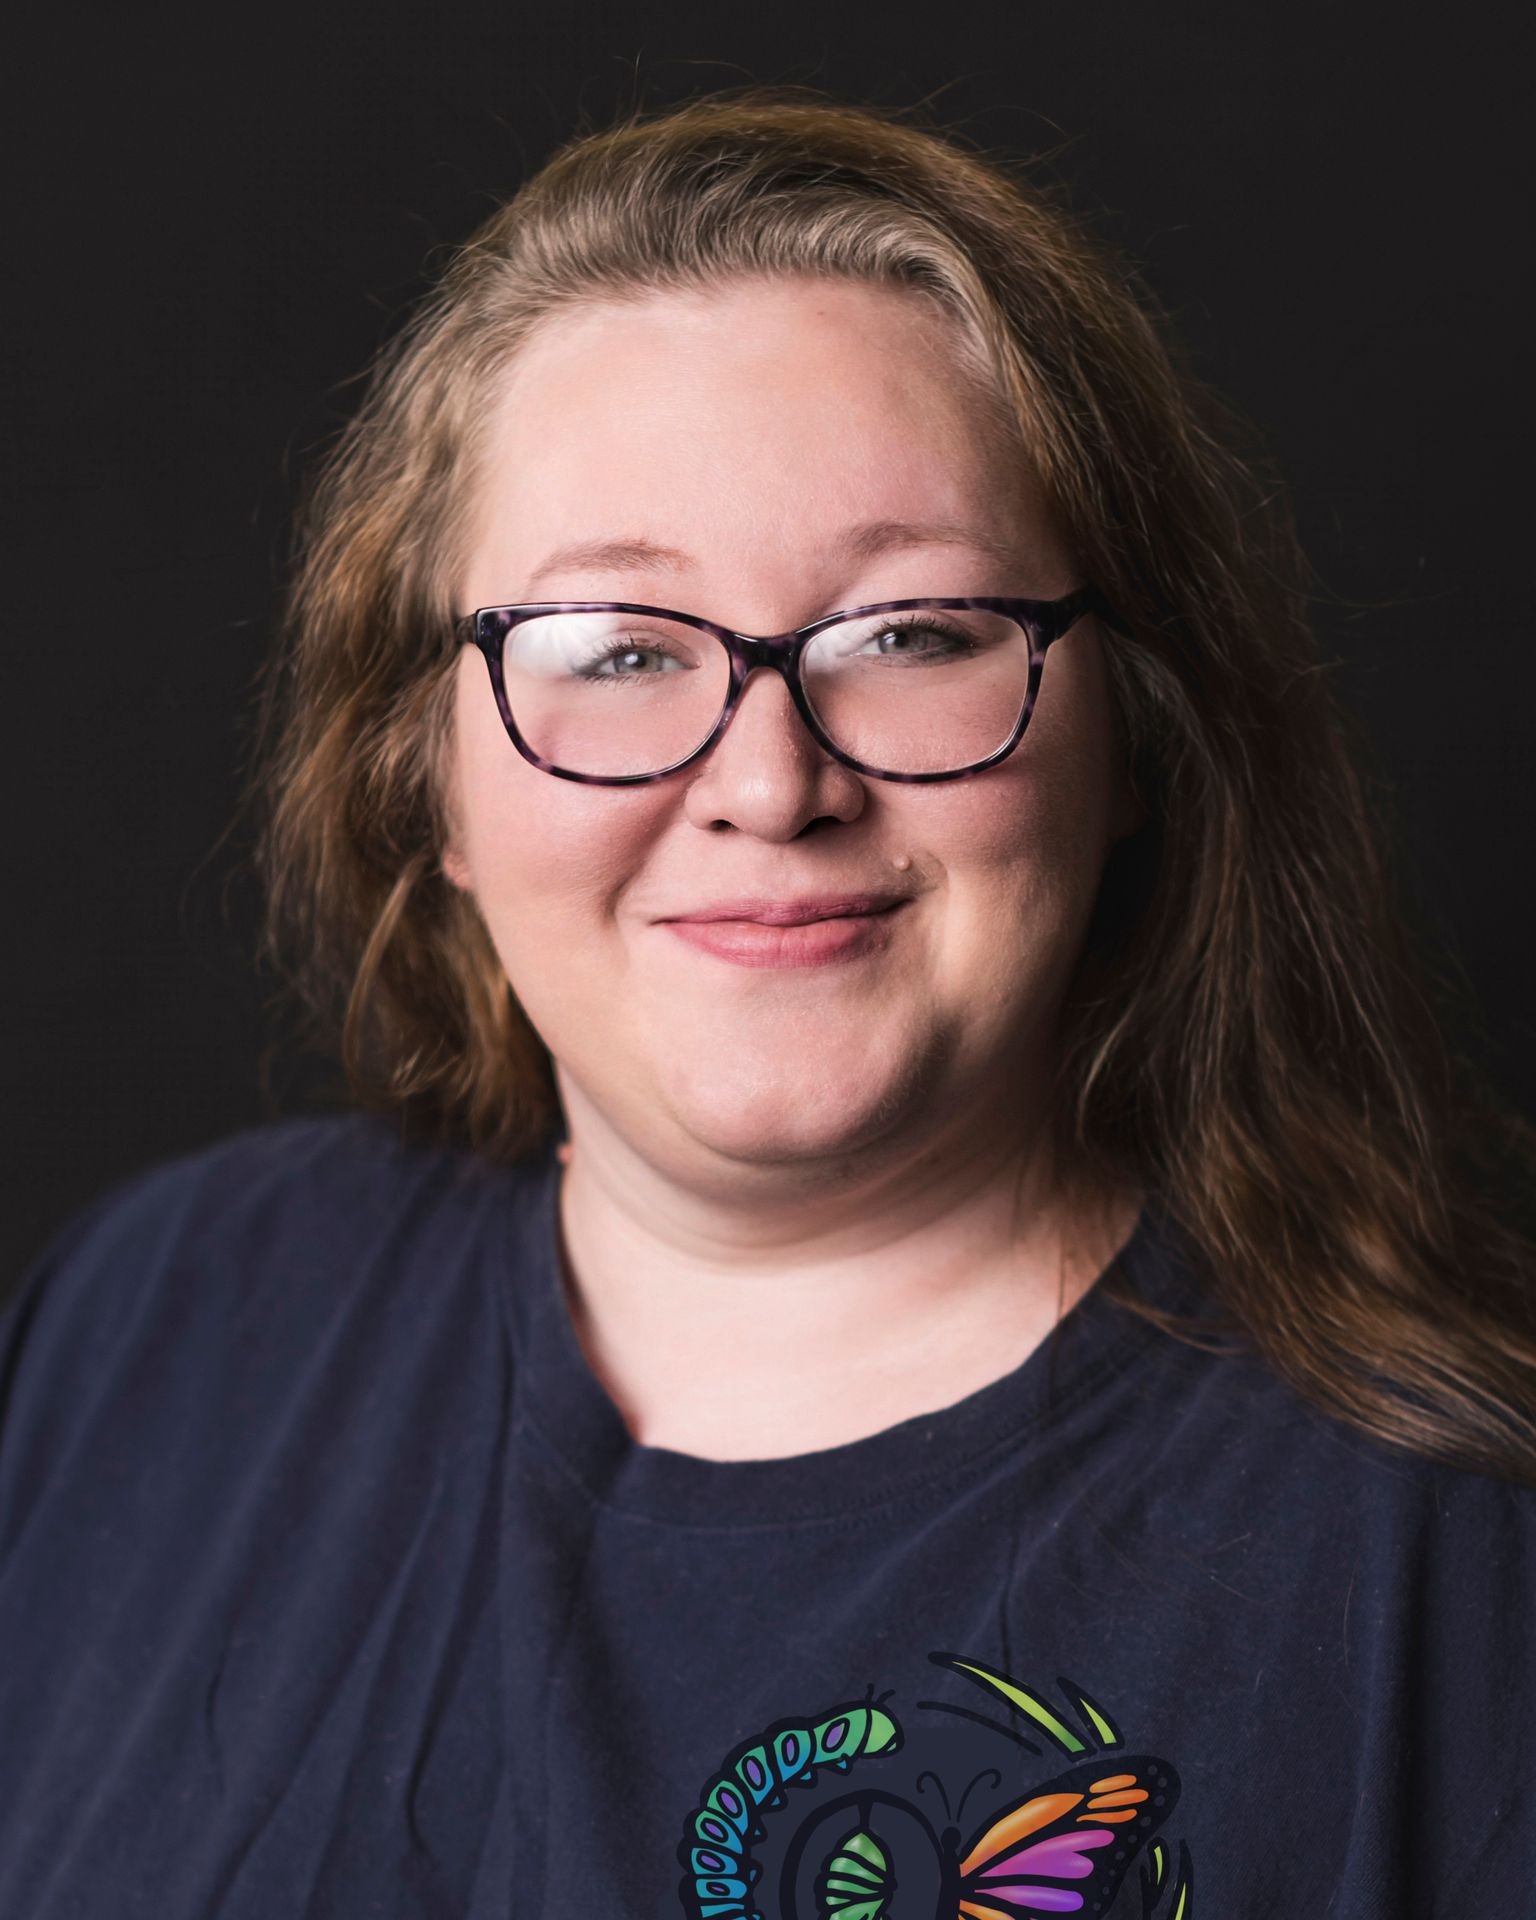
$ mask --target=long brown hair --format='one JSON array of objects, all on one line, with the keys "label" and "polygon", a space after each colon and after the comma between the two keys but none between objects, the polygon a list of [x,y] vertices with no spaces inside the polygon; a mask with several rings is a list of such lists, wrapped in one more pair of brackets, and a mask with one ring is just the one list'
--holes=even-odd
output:
[{"label": "long brown hair", "polygon": [[1277,481],[1245,425],[1181,365],[1166,319],[1130,267],[1086,234],[1059,192],[904,117],[829,102],[802,89],[741,89],[582,136],[562,149],[467,241],[376,365],[363,403],[317,467],[300,515],[282,642],[264,672],[251,780],[267,918],[261,942],[317,1044],[335,1048],[353,1103],[397,1115],[407,1130],[508,1164],[549,1143],[559,1111],[549,1054],[518,1005],[474,902],[441,872],[455,646],[448,593],[488,385],[538,320],[568,304],[631,290],[704,285],[744,273],[844,275],[917,290],[951,313],[1039,474],[1085,571],[1127,623],[1105,646],[1118,726],[1147,824],[1114,850],[1060,1026],[1057,1122],[1064,1158],[1110,1187],[1156,1195],[1217,1297],[1276,1371],[1323,1409],[1390,1445],[1536,1485],[1536,1336],[1528,1227],[1499,1193],[1529,1176],[1536,1140],[1442,1035],[1431,978],[1403,930],[1363,745],[1338,707],[1308,622],[1309,576]]}]

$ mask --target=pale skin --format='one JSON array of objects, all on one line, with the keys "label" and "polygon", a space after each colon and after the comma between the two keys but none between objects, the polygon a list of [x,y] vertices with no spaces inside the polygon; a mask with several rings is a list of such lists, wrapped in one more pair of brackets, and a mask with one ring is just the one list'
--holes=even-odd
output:
[{"label": "pale skin", "polygon": [[[467,647],[459,659],[446,875],[473,894],[519,1002],[551,1051],[571,1141],[559,1206],[572,1317],[589,1362],[638,1442],[716,1460],[783,1457],[850,1442],[962,1399],[1021,1364],[1130,1236],[1141,1195],[1064,1196],[1045,1129],[1057,1006],[1073,971],[1109,847],[1140,820],[1114,755],[1100,636],[1086,618],[1050,649],[1037,708],[1019,750],[980,776],[928,785],[886,783],[841,766],[810,737],[777,675],[755,671],[729,729],[703,760],[656,784],[605,788],[554,778],[523,761],[501,726],[483,658]],[[1060,596],[1083,583],[1026,468],[976,406],[945,319],[914,294],[845,282],[779,280],[585,306],[544,322],[497,386],[456,607],[596,597],[676,607],[754,634],[778,633],[846,605],[923,595]],[[912,894],[886,947],[854,965],[744,969],[690,947],[657,919],[734,894],[789,896],[893,884]],[[614,540],[664,545],[676,558],[570,557],[543,571],[557,549]]]}]

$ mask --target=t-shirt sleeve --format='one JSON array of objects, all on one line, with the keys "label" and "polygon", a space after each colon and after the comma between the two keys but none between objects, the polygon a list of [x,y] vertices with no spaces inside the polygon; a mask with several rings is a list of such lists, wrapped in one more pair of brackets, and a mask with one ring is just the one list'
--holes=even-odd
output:
[{"label": "t-shirt sleeve", "polygon": [[463,1914],[498,1759],[494,1586],[511,1384],[500,1297],[478,1252],[480,1172],[451,1155],[403,1152],[391,1125],[345,1114],[255,1129],[130,1177],[65,1223],[0,1305],[0,1914],[45,1920],[340,1913]]},{"label": "t-shirt sleeve", "polygon": [[[1402,1802],[1415,1812],[1413,1841],[1427,1885],[1436,1889],[1447,1913],[1463,1901],[1495,1910],[1508,1900],[1536,1902],[1536,1834],[1522,1780],[1531,1724],[1536,1720],[1536,1492],[1513,1482],[1431,1467],[1422,1523],[1428,1537],[1413,1580],[1404,1641],[1419,1658],[1381,1676],[1368,1698],[1372,1715],[1399,1720]],[[1377,1602],[1389,1614],[1395,1605],[1390,1594]]]},{"label": "t-shirt sleeve", "polygon": [[7,1555],[61,1461],[93,1390],[111,1370],[113,1353],[121,1344],[136,1309],[142,1314],[160,1288],[165,1243],[173,1236],[194,1173],[183,1163],[175,1161],[117,1181],[66,1220],[0,1299],[0,1565]]},{"label": "t-shirt sleeve", "polygon": [[[163,1459],[196,1440],[196,1425],[216,1419],[219,1382],[231,1380],[230,1356],[263,1322],[279,1320],[279,1302],[258,1299],[294,1270],[293,1243],[305,1243],[306,1186],[335,1180],[356,1162],[355,1124],[324,1117],[283,1121],[252,1128],[122,1178],[64,1222],[0,1301],[0,1568],[50,1493],[72,1484],[71,1457],[89,1435],[98,1473],[103,1457],[136,1472],[155,1447]],[[304,1293],[298,1286],[280,1304],[302,1310]],[[193,1418],[178,1428],[177,1411]]]}]

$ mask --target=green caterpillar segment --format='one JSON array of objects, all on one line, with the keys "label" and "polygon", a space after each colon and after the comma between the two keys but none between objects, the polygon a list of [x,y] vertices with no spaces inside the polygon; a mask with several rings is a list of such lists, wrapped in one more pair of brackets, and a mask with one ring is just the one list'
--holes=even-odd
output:
[{"label": "green caterpillar segment", "polygon": [[778,1782],[786,1784],[802,1779],[812,1771],[812,1735],[806,1728],[796,1726],[785,1728],[775,1735],[772,1744],[772,1758]]},{"label": "green caterpillar segment", "polygon": [[816,1884],[817,1920],[885,1920],[896,1885],[889,1857],[874,1836],[860,1825],[848,1835],[830,1857]]},{"label": "green caterpillar segment", "polygon": [[840,1710],[822,1721],[812,1731],[812,1765],[830,1764],[845,1772],[854,1758],[886,1752],[899,1745],[899,1731],[894,1720],[877,1707],[860,1706]]},{"label": "green caterpillar segment", "polygon": [[[744,1843],[755,1829],[755,1810],[772,1790],[772,1770],[765,1750],[759,1746],[739,1758],[732,1775],[718,1777],[706,1794],[693,1822],[698,1838],[707,1844]],[[729,1836],[721,1832],[722,1823],[729,1831]]]}]

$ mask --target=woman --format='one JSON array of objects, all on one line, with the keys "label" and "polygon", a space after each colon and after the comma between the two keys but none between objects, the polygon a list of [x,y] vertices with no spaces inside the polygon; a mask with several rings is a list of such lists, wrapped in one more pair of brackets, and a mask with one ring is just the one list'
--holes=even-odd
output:
[{"label": "woman", "polygon": [[1523,1910],[1536,1865],[1513,1728],[1529,1706],[1536,1544],[1529,1246],[1496,1196],[1499,1125],[1439,1043],[1395,928],[1363,797],[1308,634],[1293,542],[1115,268],[1036,190],[926,131],[804,97],[746,93],[588,136],[559,155],[470,241],[386,360],[312,495],[258,780],[273,954],[340,1033],[353,1110],[259,1128],[125,1182],[62,1232],[9,1309],[0,1496],[0,1621],[7,1650],[0,1907],[16,1914],[697,1916],[1404,1915]]}]

